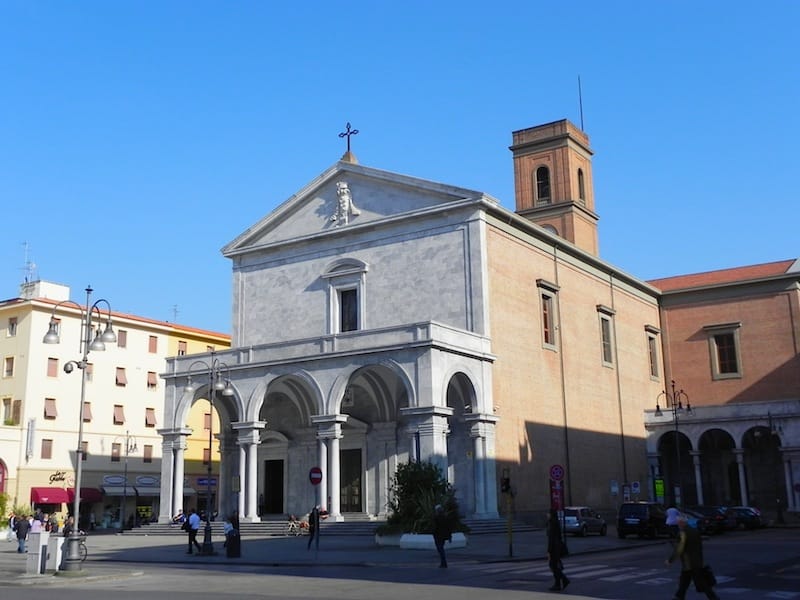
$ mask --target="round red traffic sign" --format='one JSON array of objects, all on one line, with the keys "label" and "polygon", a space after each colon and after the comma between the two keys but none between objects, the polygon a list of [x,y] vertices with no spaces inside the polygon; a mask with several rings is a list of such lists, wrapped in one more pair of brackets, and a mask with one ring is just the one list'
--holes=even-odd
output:
[{"label": "round red traffic sign", "polygon": [[549,471],[550,479],[554,481],[559,481],[563,480],[564,474],[564,469],[561,465],[555,464],[551,466]]},{"label": "round red traffic sign", "polygon": [[322,471],[320,467],[312,467],[309,472],[309,478],[310,482],[314,485],[318,485],[322,480]]}]

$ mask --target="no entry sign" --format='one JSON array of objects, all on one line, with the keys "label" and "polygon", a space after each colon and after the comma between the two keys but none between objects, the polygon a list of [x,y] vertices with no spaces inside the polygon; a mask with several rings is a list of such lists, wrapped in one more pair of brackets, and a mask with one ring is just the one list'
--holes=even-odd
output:
[{"label": "no entry sign", "polygon": [[312,467],[309,472],[309,479],[312,485],[318,485],[322,480],[322,471],[320,467]]}]

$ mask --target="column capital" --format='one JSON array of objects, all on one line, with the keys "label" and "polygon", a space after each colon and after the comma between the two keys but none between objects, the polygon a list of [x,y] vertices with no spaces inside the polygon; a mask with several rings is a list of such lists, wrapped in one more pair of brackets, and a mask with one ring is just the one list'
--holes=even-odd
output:
[{"label": "column capital", "polygon": [[342,414],[329,414],[327,415],[316,415],[311,417],[311,423],[317,426],[317,439],[337,439],[342,437],[341,427],[348,419],[350,415]]}]

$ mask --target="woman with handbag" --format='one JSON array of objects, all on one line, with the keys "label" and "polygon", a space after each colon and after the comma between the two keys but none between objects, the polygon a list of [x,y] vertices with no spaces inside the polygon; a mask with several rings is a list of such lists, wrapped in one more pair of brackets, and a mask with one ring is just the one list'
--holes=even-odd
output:
[{"label": "woman with handbag", "polygon": [[688,522],[685,516],[680,516],[677,522],[679,533],[678,541],[671,556],[665,561],[668,566],[676,559],[680,557],[682,567],[678,587],[674,596],[674,600],[684,600],[689,586],[693,580],[697,592],[704,593],[710,600],[719,600],[718,596],[713,590],[713,584],[709,579],[708,575],[711,571],[705,567],[703,556],[702,539],[697,529],[688,526]]}]

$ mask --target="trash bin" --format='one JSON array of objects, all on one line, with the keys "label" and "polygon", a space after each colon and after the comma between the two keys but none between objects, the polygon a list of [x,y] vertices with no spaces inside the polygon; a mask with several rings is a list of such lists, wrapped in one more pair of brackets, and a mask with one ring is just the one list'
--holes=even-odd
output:
[{"label": "trash bin", "polygon": [[64,544],[67,538],[56,535],[50,535],[47,545],[47,552],[46,571],[58,571],[61,566],[63,556]]},{"label": "trash bin", "polygon": [[228,558],[237,558],[241,557],[241,542],[239,532],[238,530],[233,530],[226,535],[225,547],[226,549],[226,554]]},{"label": "trash bin", "polygon": [[26,562],[26,574],[44,574],[47,561],[49,532],[41,531],[42,532],[28,533],[27,555]]}]

